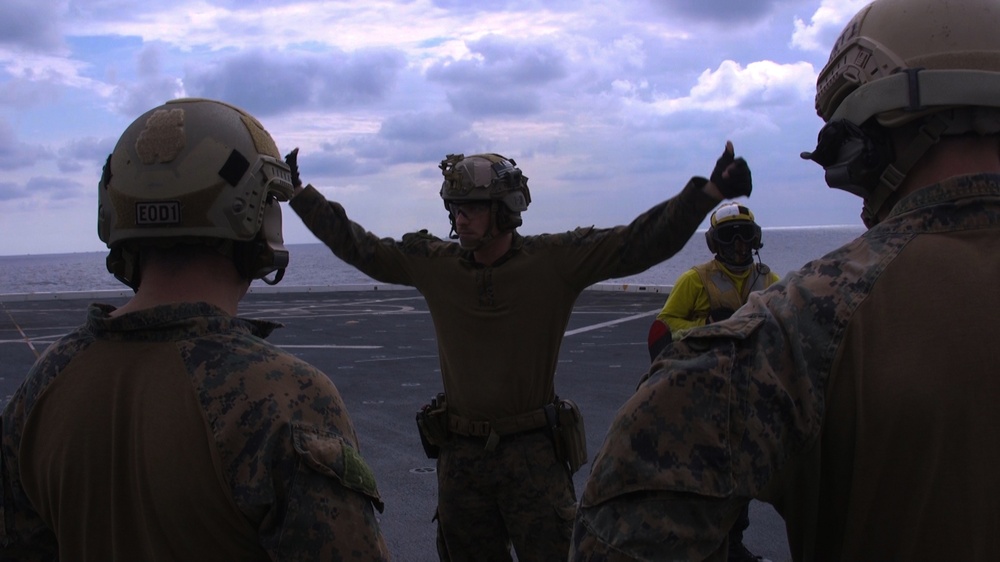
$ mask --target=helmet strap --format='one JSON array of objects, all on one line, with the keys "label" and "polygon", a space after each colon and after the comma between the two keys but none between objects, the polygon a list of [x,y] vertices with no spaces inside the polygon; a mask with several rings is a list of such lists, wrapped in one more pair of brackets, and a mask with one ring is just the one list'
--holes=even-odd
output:
[{"label": "helmet strap", "polygon": [[127,242],[113,245],[109,250],[109,254],[106,258],[106,266],[109,272],[113,274],[115,278],[133,290],[133,292],[137,291],[140,280],[140,258],[137,244]]},{"label": "helmet strap", "polygon": [[895,194],[909,172],[924,154],[934,145],[938,142],[948,127],[948,121],[935,114],[928,117],[919,128],[913,138],[904,150],[899,152],[895,161],[887,166],[880,176],[878,184],[869,197],[865,199],[862,217],[866,226],[870,228],[879,222],[878,217],[888,202],[895,202]]}]

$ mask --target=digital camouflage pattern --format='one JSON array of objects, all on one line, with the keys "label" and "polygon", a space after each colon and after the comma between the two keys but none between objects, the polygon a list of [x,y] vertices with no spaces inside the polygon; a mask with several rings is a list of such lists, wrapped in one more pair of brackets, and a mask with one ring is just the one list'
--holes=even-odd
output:
[{"label": "digital camouflage pattern", "polygon": [[50,560],[57,551],[62,559],[387,560],[388,555],[373,509],[381,504],[372,472],[360,456],[355,432],[339,393],[329,378],[313,367],[262,340],[279,324],[235,318],[204,303],[162,306],[112,318],[110,305],[92,305],[86,324],[47,349],[3,412],[0,524],[0,560]]},{"label": "digital camouflage pattern", "polygon": [[438,481],[440,502],[438,515],[450,560],[511,561],[510,549],[512,545],[520,560],[542,560],[563,559],[568,551],[576,502],[576,496],[567,470],[556,458],[550,437],[542,430],[502,438],[494,451],[484,450],[485,439],[453,436],[442,449],[438,464]]},{"label": "digital camouflage pattern", "polygon": [[[328,201],[310,185],[293,198],[290,204],[310,230],[341,259],[379,282],[415,286],[426,300],[435,325],[444,388],[450,413],[475,421],[498,420],[538,410],[555,399],[554,379],[561,342],[575,302],[584,288],[603,280],[636,274],[672,256],[681,249],[717,202],[704,192],[705,178],[693,178],[680,194],[646,211],[627,225],[601,229],[586,226],[566,233],[522,236],[515,232],[512,250],[490,267],[475,263],[473,255],[454,242],[442,240],[424,232],[406,234],[401,241],[376,236],[350,220],[341,205]],[[516,503],[511,493],[499,496],[491,489],[478,489],[455,480],[439,493],[439,511],[446,513],[444,535],[457,536],[447,528],[448,521],[473,521],[476,514],[466,512],[459,518],[457,506],[445,505],[462,490],[482,502],[500,502],[497,508],[505,513],[504,526],[475,525],[463,527],[465,541],[493,544],[513,534],[516,520],[547,512],[546,528],[558,528],[566,524],[565,515],[554,507],[551,497],[576,497],[570,478],[553,481],[557,488],[535,496],[534,502]],[[494,458],[499,468],[524,462],[543,475],[566,469],[553,457],[551,441],[543,456],[529,458],[501,455]],[[529,538],[538,544],[517,546],[536,553],[557,538],[534,533]],[[563,559],[567,553],[567,542],[562,542],[546,555],[531,558],[546,560]],[[448,475],[449,467],[439,467],[439,474]]]},{"label": "digital camouflage pattern", "polygon": [[791,551],[795,560],[996,560],[1000,555],[997,465],[1000,461],[999,379],[996,375],[1000,333],[995,329],[1000,300],[995,284],[1000,262],[1000,175],[960,176],[902,198],[888,218],[862,236],[757,294],[729,320],[697,329],[663,351],[615,419],[592,466],[576,518],[571,560],[725,560],[725,537],[740,508],[753,497],[773,503],[786,520]]}]

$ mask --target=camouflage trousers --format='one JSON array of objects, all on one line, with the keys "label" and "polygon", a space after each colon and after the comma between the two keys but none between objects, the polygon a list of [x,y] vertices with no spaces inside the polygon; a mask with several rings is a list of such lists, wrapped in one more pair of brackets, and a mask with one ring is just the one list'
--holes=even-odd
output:
[{"label": "camouflage trousers", "polygon": [[566,560],[577,500],[573,483],[564,465],[556,460],[553,443],[543,430],[501,438],[495,451],[485,451],[485,439],[452,436],[441,450],[438,462],[439,503],[438,507],[439,551],[442,561],[511,561],[511,545],[520,560]]}]

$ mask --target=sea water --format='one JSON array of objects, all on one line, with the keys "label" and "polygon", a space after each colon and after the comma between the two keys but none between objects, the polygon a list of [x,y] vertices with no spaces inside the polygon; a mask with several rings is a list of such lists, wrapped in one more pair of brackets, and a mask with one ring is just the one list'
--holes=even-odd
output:
[{"label": "sea water", "polygon": [[[0,256],[0,294],[45,293],[58,293],[82,291],[119,290],[127,289],[108,272],[105,266],[106,252]],[[865,227],[858,225],[842,226],[763,228],[763,246],[759,252],[761,260],[780,276],[797,269],[809,261],[825,254],[862,234]],[[337,258],[322,243],[289,244],[290,263],[279,286],[287,290],[296,287],[318,287],[375,284],[373,280]],[[698,231],[676,256],[640,274],[608,281],[615,284],[670,286],[686,269],[713,258],[705,245],[704,231]]]}]

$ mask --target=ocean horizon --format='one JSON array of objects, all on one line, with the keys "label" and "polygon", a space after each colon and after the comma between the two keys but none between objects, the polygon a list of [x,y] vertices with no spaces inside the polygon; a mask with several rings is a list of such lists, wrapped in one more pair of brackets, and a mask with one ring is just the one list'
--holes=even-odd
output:
[{"label": "ocean horizon", "polygon": [[[6,295],[116,290],[128,289],[107,272],[105,264],[106,251],[55,254],[31,254],[0,256],[0,294]],[[865,229],[862,225],[834,225],[830,226],[781,227],[763,228],[763,246],[759,253],[761,260],[780,276],[796,270],[809,261],[822,256],[864,233]],[[290,263],[278,287],[288,290],[298,287],[327,287],[374,284],[378,283],[337,258],[325,245],[318,243],[288,244]],[[672,285],[677,277],[692,266],[709,260],[712,256],[706,246],[703,230],[696,233],[680,252],[671,258],[639,274],[609,281],[607,283],[657,286]],[[254,286],[264,286],[263,282],[254,280]]]}]

